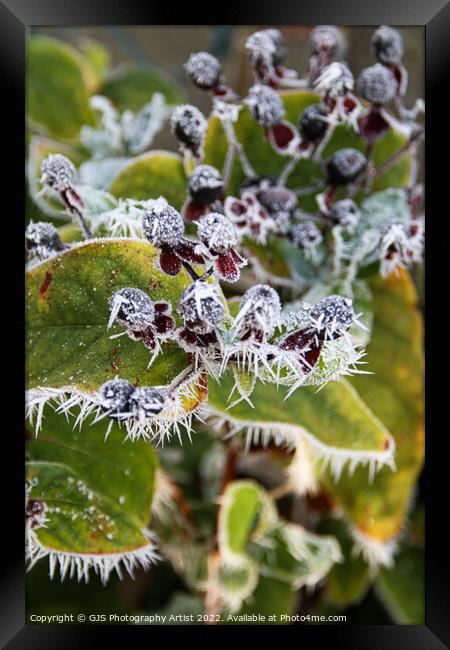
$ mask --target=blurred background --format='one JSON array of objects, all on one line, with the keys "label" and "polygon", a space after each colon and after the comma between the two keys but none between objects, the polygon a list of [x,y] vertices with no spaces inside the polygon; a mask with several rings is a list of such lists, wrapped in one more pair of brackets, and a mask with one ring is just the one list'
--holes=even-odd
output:
[{"label": "blurred background", "polygon": [[[31,33],[49,35],[76,46],[82,40],[88,38],[101,42],[111,54],[111,68],[128,63],[150,64],[167,73],[177,81],[187,102],[196,105],[206,114],[210,111],[210,98],[208,94],[194,87],[188,80],[182,67],[191,52],[208,51],[221,60],[228,84],[240,94],[244,95],[253,82],[251,70],[244,48],[246,37],[262,26],[206,26],[196,27],[158,26],[61,28],[46,27],[32,28]],[[409,73],[409,81],[406,104],[411,105],[415,98],[424,95],[424,31],[422,27],[399,28],[405,44],[404,64]],[[374,58],[370,48],[370,39],[375,27],[342,27],[348,43],[347,61],[356,79],[362,69],[374,63]],[[287,41],[288,51],[286,66],[298,70],[301,77],[306,70],[309,56],[308,39],[312,27],[298,26],[273,26],[281,29]],[[155,139],[153,148],[159,147],[175,151],[178,145],[165,128]]]},{"label": "blurred background", "polygon": [[[244,48],[246,37],[262,26],[240,26],[164,27],[139,26],[135,27],[31,28],[30,33],[51,36],[77,47],[85,39],[93,39],[103,44],[110,54],[110,70],[127,63],[149,65],[175,79],[184,100],[197,106],[207,115],[210,110],[210,96],[189,83],[182,67],[191,52],[204,50],[212,53],[221,60],[228,84],[243,96],[253,81],[251,70]],[[63,583],[48,578],[48,559],[39,563],[27,576],[26,604],[28,614],[49,614],[69,612],[86,614],[111,611],[124,614],[160,612],[165,613],[182,611],[196,613],[199,605],[190,598],[182,581],[167,562],[162,562],[148,573],[137,571],[135,581],[127,576],[121,581],[114,575],[105,589],[94,574],[88,586],[67,580]],[[424,30],[420,27],[399,27],[405,46],[403,62],[409,73],[409,82],[405,105],[412,106],[416,98],[424,96]],[[375,63],[370,47],[370,39],[375,27],[342,27],[348,42],[348,50],[345,58],[356,78],[362,69]],[[306,72],[309,55],[307,40],[312,27],[272,25],[283,32],[288,46],[287,67],[296,69],[302,77]],[[394,622],[371,589],[361,603],[344,612],[350,624],[390,624]],[[156,135],[151,147],[177,151],[178,145],[167,127]],[[192,447],[192,468],[196,467],[202,451],[199,447]],[[315,604],[313,595],[306,603],[301,613],[314,612]],[[419,178],[423,178],[423,164],[422,169]]]}]

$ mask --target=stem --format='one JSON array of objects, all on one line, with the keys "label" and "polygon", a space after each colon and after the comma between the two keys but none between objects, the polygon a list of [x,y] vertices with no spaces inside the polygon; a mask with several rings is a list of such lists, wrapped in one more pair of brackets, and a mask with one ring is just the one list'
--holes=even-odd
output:
[{"label": "stem", "polygon": [[318,181],[318,182],[312,185],[298,188],[292,191],[298,196],[302,196],[310,194],[316,191],[318,191],[322,190],[325,186],[325,182],[323,181]]},{"label": "stem", "polygon": [[334,123],[330,123],[328,126],[326,131],[322,139],[318,145],[312,157],[312,161],[318,162],[320,158],[322,153],[330,140],[333,134],[336,125]]},{"label": "stem", "polygon": [[293,155],[285,166],[280,175],[277,182],[278,185],[285,185],[290,174],[292,173],[301,157],[298,152]]},{"label": "stem", "polygon": [[229,147],[232,147],[237,154],[243,169],[246,176],[250,178],[256,178],[256,173],[248,159],[243,148],[242,144],[238,142],[234,129],[232,122],[228,119],[221,119],[228,142]]},{"label": "stem", "polygon": [[374,177],[378,176],[387,171],[399,161],[411,148],[414,145],[421,139],[423,133],[419,133],[414,136],[412,136],[410,140],[391,156],[379,166],[375,169],[374,173]]},{"label": "stem", "polygon": [[224,185],[225,193],[228,188],[229,183],[231,176],[232,168],[235,156],[235,147],[230,144],[228,148],[223,168],[222,175]]},{"label": "stem", "polygon": [[282,498],[288,495],[292,492],[292,487],[290,481],[286,481],[286,482],[279,485],[268,492],[269,496],[275,500]]},{"label": "stem", "polygon": [[[81,209],[76,207],[68,198],[67,190],[60,193],[61,199],[71,215],[75,216],[79,224],[85,239],[88,239],[92,238],[92,234]],[[82,201],[74,189],[71,189],[72,193],[74,194],[77,201],[82,205]]]},{"label": "stem", "polygon": [[195,281],[201,278],[200,277],[189,263],[183,260],[182,263],[183,266],[190,276],[190,277]]}]

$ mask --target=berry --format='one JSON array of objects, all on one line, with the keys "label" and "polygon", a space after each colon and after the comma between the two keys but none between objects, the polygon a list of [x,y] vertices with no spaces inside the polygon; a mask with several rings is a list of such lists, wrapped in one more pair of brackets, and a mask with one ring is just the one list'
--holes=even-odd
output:
[{"label": "berry", "polygon": [[313,104],[305,109],[300,119],[300,131],[304,138],[309,141],[314,142],[321,138],[324,134],[328,125],[327,119],[326,121],[327,112],[325,108],[319,104]]},{"label": "berry", "polygon": [[178,312],[183,320],[187,328],[199,334],[203,334],[211,332],[220,324],[224,316],[224,308],[216,286],[202,281],[196,281],[182,292],[178,305]]},{"label": "berry", "polygon": [[355,315],[352,304],[352,300],[338,295],[333,295],[322,298],[309,312],[309,320],[314,330],[316,330],[321,337],[327,339],[335,338],[345,333],[350,327],[355,319]]},{"label": "berry", "polygon": [[378,62],[373,66],[364,69],[361,73],[358,79],[358,89],[363,99],[375,104],[386,104],[394,98],[397,88],[397,84],[393,73],[387,68]]},{"label": "berry", "polygon": [[28,499],[26,506],[26,514],[30,517],[38,516],[43,514],[45,510],[45,505],[42,501],[35,499]]},{"label": "berry", "polygon": [[179,212],[169,205],[161,203],[155,203],[146,209],[143,219],[143,232],[145,236],[151,244],[158,248],[165,247],[173,247],[179,244],[184,234],[184,222]]},{"label": "berry", "polygon": [[265,71],[273,65],[274,56],[276,56],[276,46],[272,37],[265,31],[260,31],[254,33],[248,37],[245,43],[245,48],[252,64],[256,68],[261,71]]},{"label": "berry", "polygon": [[198,52],[191,54],[184,67],[191,81],[198,87],[204,90],[210,90],[214,88],[220,83],[222,71],[221,65],[218,59],[209,53],[205,52]]},{"label": "berry", "polygon": [[272,28],[264,30],[263,29],[261,33],[269,37],[275,47],[275,50],[272,55],[273,64],[276,66],[282,65],[287,53],[287,49],[285,39],[282,33],[277,29]]},{"label": "berry", "polygon": [[73,186],[75,180],[76,172],[74,165],[67,157],[61,154],[49,154],[43,161],[41,167],[41,182],[56,190],[56,191],[63,192],[69,189]]},{"label": "berry", "polygon": [[375,56],[382,63],[399,63],[401,60],[403,55],[404,49],[403,39],[398,31],[388,26],[382,26],[377,30],[375,31],[372,37],[372,45]]},{"label": "berry", "polygon": [[255,328],[269,336],[273,331],[275,326],[279,321],[281,313],[281,303],[278,294],[274,289],[267,285],[258,284],[252,287],[245,292],[240,301],[240,309],[236,318],[237,322],[241,322],[250,329]]},{"label": "berry", "polygon": [[171,129],[175,136],[184,144],[189,147],[196,148],[201,144],[205,133],[207,124],[204,115],[194,106],[185,104],[179,106],[173,111],[171,119]]},{"label": "berry", "polygon": [[337,27],[330,25],[321,25],[314,28],[310,34],[309,41],[310,49],[312,54],[318,54],[321,52],[327,52],[331,56],[335,56],[343,46],[343,38],[341,32]]},{"label": "berry", "polygon": [[300,248],[307,249],[313,249],[322,242],[323,238],[321,231],[312,221],[306,221],[297,224],[292,228],[291,233],[293,243]]},{"label": "berry", "polygon": [[223,181],[220,172],[215,168],[209,165],[197,165],[189,179],[189,193],[192,198],[203,205],[207,205],[217,200],[221,197],[223,186]]},{"label": "berry", "polygon": [[314,83],[315,89],[323,94],[332,98],[337,98],[352,90],[354,85],[354,79],[353,75],[347,66],[343,63],[338,62],[334,62],[324,67],[319,76]]},{"label": "berry", "polygon": [[333,204],[330,211],[330,216],[336,223],[344,228],[351,230],[356,226],[360,218],[360,210],[354,201],[350,199],[343,199]]},{"label": "berry", "polygon": [[338,151],[332,155],[325,165],[328,181],[333,185],[342,185],[354,181],[362,172],[365,169],[367,161],[363,154],[357,150],[352,148],[346,148]]},{"label": "berry", "polygon": [[282,119],[285,113],[284,105],[276,92],[267,86],[257,84],[251,87],[245,101],[253,117],[261,126],[270,127],[279,123]]},{"label": "berry", "polygon": [[233,246],[237,245],[237,238],[234,226],[230,220],[224,215],[217,213],[209,213],[201,218],[198,223],[198,237],[213,253],[222,254],[226,252]]},{"label": "berry", "polygon": [[100,389],[100,403],[103,410],[116,417],[120,415],[124,417],[130,413],[130,399],[135,389],[133,385],[127,381],[117,377],[112,380],[105,382]]},{"label": "berry", "polygon": [[165,403],[165,399],[161,392],[157,388],[143,386],[145,387],[136,388],[130,398],[130,410],[135,417],[142,418],[154,416],[158,415],[163,410]]},{"label": "berry", "polygon": [[115,321],[124,327],[135,332],[141,332],[153,324],[155,316],[155,311],[154,304],[150,297],[143,291],[136,288],[123,288],[113,293],[109,301],[110,317],[110,324]]},{"label": "berry", "polygon": [[282,186],[274,186],[257,192],[257,197],[260,203],[268,210],[271,215],[275,215],[280,212],[292,212],[295,208],[297,204],[297,198],[294,192]]},{"label": "berry", "polygon": [[276,185],[276,181],[275,177],[271,176],[260,176],[256,177],[248,178],[241,183],[240,189],[241,191],[246,190],[246,191],[255,192],[262,189],[266,189],[275,185]]},{"label": "berry", "polygon": [[29,257],[35,257],[41,260],[46,259],[56,252],[64,250],[64,245],[60,238],[57,229],[50,223],[44,222],[31,223],[27,227],[25,231],[25,246]]}]

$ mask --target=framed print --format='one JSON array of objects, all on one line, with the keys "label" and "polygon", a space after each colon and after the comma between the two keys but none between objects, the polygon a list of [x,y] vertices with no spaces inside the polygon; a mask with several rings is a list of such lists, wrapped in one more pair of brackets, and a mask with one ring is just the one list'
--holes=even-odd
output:
[{"label": "framed print", "polygon": [[[24,374],[16,362],[18,395],[25,388],[25,437],[10,434],[4,517],[9,562],[2,567],[2,648],[85,647],[112,631],[116,644],[137,633],[178,639],[263,632],[330,642],[344,648],[445,648],[449,642],[445,493],[446,438],[430,419],[446,398],[429,389],[430,360],[441,359],[443,320],[433,334],[432,297],[425,289],[425,214],[444,210],[446,114],[442,91],[448,66],[448,4],[441,0],[428,3],[282,3],[219,8],[213,25],[200,8],[187,12],[142,3],[3,1],[0,6],[7,134],[12,143],[5,147],[11,180],[3,192],[25,216],[25,285],[9,292],[19,300],[24,295],[24,327],[7,328],[24,354]],[[439,257],[434,214],[426,241],[428,278]],[[22,224],[8,216],[8,228],[22,241]],[[427,286],[443,288],[444,273]],[[8,266],[8,279],[23,276]]]}]

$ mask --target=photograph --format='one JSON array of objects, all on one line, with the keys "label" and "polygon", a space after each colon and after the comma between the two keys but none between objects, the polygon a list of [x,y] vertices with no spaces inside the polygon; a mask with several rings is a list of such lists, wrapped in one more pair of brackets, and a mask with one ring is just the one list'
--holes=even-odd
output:
[{"label": "photograph", "polygon": [[256,24],[241,25],[31,25],[26,29],[25,80],[25,385],[25,625],[30,626],[184,626],[301,625],[368,626],[425,625],[424,356],[425,27],[420,25]]}]

